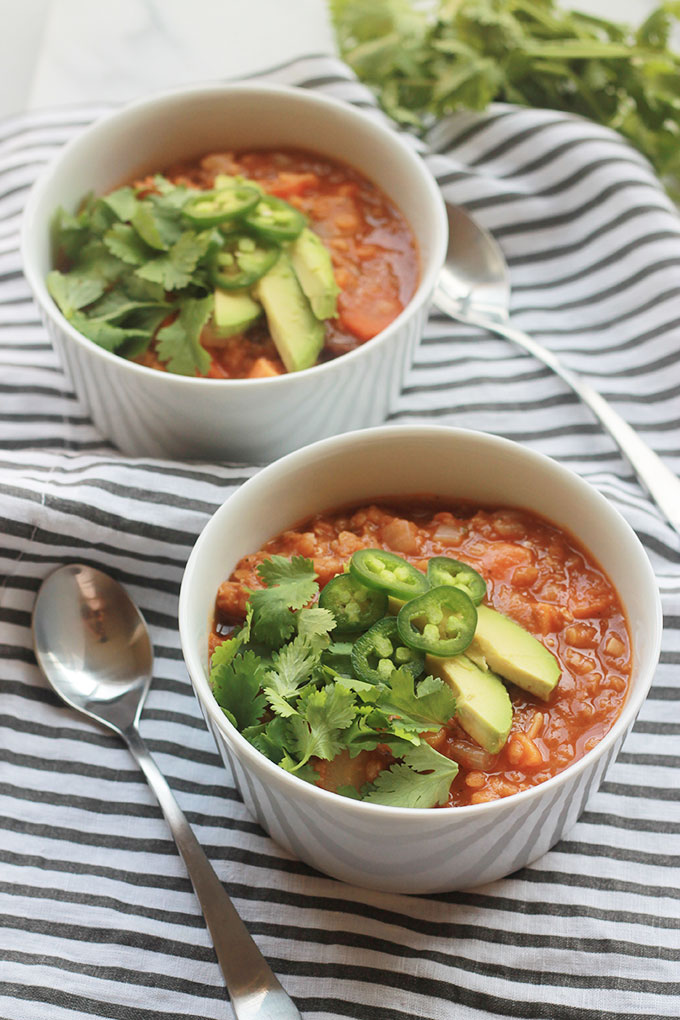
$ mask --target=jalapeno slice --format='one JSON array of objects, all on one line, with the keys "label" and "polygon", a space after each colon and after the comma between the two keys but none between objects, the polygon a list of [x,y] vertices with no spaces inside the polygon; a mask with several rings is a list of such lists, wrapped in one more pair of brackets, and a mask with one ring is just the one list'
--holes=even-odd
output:
[{"label": "jalapeno slice", "polygon": [[357,679],[374,684],[388,682],[394,669],[404,669],[415,678],[422,672],[424,664],[424,654],[403,643],[398,632],[396,618],[388,617],[381,620],[358,638],[354,644],[351,655],[352,668]]},{"label": "jalapeno slice", "polygon": [[430,558],[428,562],[427,577],[430,587],[435,588],[444,585],[450,585],[466,593],[475,605],[481,604],[486,592],[486,583],[483,577],[469,565],[455,559],[444,556]]},{"label": "jalapeno slice", "polygon": [[399,636],[407,646],[435,656],[448,657],[455,656],[466,649],[474,636],[477,623],[477,611],[469,596],[459,589],[450,585],[444,585],[432,589],[404,604],[398,613],[397,622]]},{"label": "jalapeno slice", "polygon": [[408,600],[428,589],[427,578],[412,565],[396,554],[380,549],[362,549],[354,553],[350,561],[350,573],[361,582],[369,587],[385,591],[388,595],[401,600]]},{"label": "jalapeno slice", "polygon": [[255,188],[239,184],[231,185],[208,191],[204,191],[188,200],[182,208],[183,215],[191,223],[200,228],[214,226],[245,215],[256,207],[261,197]]},{"label": "jalapeno slice", "polygon": [[257,204],[253,210],[244,217],[244,221],[252,231],[265,240],[282,241],[294,239],[300,234],[306,223],[306,217],[293,206],[276,196],[260,196]]},{"label": "jalapeno slice", "polygon": [[342,573],[331,579],[323,588],[319,597],[319,606],[332,612],[336,622],[337,632],[347,634],[355,634],[363,632],[386,615],[388,598],[386,593],[366,586],[348,573]]},{"label": "jalapeno slice", "polygon": [[222,246],[213,256],[210,268],[211,280],[214,286],[227,290],[239,289],[250,286],[266,273],[275,264],[280,252],[280,247],[274,243],[263,241],[242,233],[226,236]]}]

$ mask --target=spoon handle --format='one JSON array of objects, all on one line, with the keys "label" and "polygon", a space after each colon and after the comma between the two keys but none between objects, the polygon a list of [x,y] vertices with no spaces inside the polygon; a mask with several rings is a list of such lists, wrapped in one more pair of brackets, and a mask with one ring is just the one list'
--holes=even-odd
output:
[{"label": "spoon handle", "polygon": [[[464,322],[476,325],[502,336],[526,350],[556,373],[579,397],[591,410],[631,464],[638,478],[676,532],[680,533],[680,480],[601,395],[579,376],[562,365],[557,356],[522,331],[510,325],[482,317],[457,313],[452,317]],[[439,294],[436,301],[446,311],[440,301]]]},{"label": "spoon handle", "polygon": [[300,1013],[266,962],[238,914],[179,806],[167,782],[155,763],[136,727],[130,726],[122,734],[157,798],[184,861],[211,935],[237,1020],[301,1020]]}]

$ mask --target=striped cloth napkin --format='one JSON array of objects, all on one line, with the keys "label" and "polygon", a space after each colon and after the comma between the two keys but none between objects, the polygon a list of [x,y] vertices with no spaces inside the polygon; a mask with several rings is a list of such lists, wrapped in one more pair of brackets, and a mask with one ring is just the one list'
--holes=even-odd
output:
[{"label": "striped cloth napkin", "polygon": [[[123,744],[56,701],[35,665],[30,632],[31,607],[42,577],[62,562],[85,561],[109,571],[125,584],[151,624],[157,667],[141,730],[252,934],[306,1018],[477,1020],[489,1017],[578,1020],[678,1017],[680,1007],[678,734],[680,730],[680,544],[590,414],[550,371],[498,338],[433,315],[390,421],[426,420],[496,432],[549,454],[587,478],[620,510],[641,537],[657,572],[667,619],[661,664],[649,698],[618,760],[568,836],[536,864],[490,886],[460,893],[412,898],[368,892],[321,876],[282,852],[246,814],[204,725],[181,659],[176,626],[178,591],[187,554],[209,516],[255,469],[251,467],[123,458],[94,430],[51,349],[21,273],[18,232],[27,190],[46,162],[104,108],[89,106],[32,114],[0,125],[0,492],[2,579],[0,606],[0,1016],[5,1020],[158,1020],[222,1018],[233,1015],[195,897],[159,809]],[[608,130],[555,112],[498,107],[483,115],[459,115],[435,126],[422,149],[447,198],[467,206],[498,237],[511,266],[514,320],[586,376],[676,469],[680,469],[680,221],[644,159]],[[311,57],[270,72],[269,80],[306,86],[357,104],[380,119],[371,97],[335,58]]]}]

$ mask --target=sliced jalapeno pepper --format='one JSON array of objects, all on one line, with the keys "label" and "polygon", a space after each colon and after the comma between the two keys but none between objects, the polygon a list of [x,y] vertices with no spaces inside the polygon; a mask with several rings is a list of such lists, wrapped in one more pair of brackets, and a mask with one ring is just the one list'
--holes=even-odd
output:
[{"label": "sliced jalapeno pepper", "polygon": [[250,286],[266,273],[275,264],[280,252],[279,246],[271,242],[266,242],[240,233],[226,237],[223,246],[214,254],[210,269],[212,284],[226,290],[240,289]]},{"label": "sliced jalapeno pepper", "polygon": [[182,207],[182,213],[189,222],[198,227],[216,226],[222,223],[245,215],[256,207],[261,198],[257,189],[246,185],[232,184],[214,190],[204,191],[188,200]]},{"label": "sliced jalapeno pepper", "polygon": [[306,223],[306,217],[293,206],[278,197],[270,195],[259,196],[259,201],[253,210],[244,217],[244,221],[254,233],[266,240],[281,241],[294,239],[300,234]]},{"label": "sliced jalapeno pepper", "polygon": [[319,606],[332,612],[336,621],[336,625],[338,633],[354,634],[363,632],[385,616],[387,609],[387,594],[376,589],[372,589],[361,583],[349,573],[342,573],[331,579],[324,587],[319,596]]},{"label": "sliced jalapeno pepper", "polygon": [[428,562],[427,577],[429,584],[433,588],[444,585],[450,585],[461,590],[466,593],[475,605],[481,604],[486,592],[486,583],[483,577],[475,570],[467,564],[445,556],[431,558]]},{"label": "sliced jalapeno pepper", "polygon": [[403,668],[415,678],[422,672],[424,664],[424,654],[407,646],[401,641],[398,631],[396,618],[388,617],[379,621],[357,639],[352,649],[351,660],[353,670],[356,678],[374,684],[388,682],[394,670]]},{"label": "sliced jalapeno pepper", "polygon": [[388,595],[401,600],[407,600],[427,590],[428,585],[426,577],[412,565],[396,554],[380,549],[362,549],[354,553],[350,561],[350,573],[361,582],[369,587],[385,591]]},{"label": "sliced jalapeno pepper", "polygon": [[432,589],[404,604],[398,613],[397,622],[399,636],[407,646],[435,656],[450,657],[461,653],[471,643],[477,624],[477,611],[469,596],[459,589],[450,585],[444,585]]}]

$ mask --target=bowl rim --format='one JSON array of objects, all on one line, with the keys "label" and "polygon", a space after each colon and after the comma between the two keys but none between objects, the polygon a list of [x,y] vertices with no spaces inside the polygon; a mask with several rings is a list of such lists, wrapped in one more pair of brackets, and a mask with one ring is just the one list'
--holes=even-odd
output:
[{"label": "bowl rim", "polygon": [[[438,425],[390,425],[359,430],[319,441],[288,454],[259,471],[228,497],[210,518],[199,535],[187,561],[180,589],[178,616],[181,647],[193,689],[209,725],[215,726],[228,745],[235,744],[241,757],[265,772],[271,784],[279,786],[310,806],[320,803],[360,818],[379,817],[408,820],[423,819],[423,813],[452,821],[487,815],[545,796],[593,767],[619,739],[623,739],[635,720],[648,694],[659,659],[663,622],[661,597],[652,566],[639,538],[625,519],[600,492],[578,475],[549,456],[497,435],[476,430]],[[396,807],[353,800],[315,786],[280,768],[249,743],[222,712],[212,694],[206,674],[188,631],[189,593],[198,564],[228,506],[248,500],[272,480],[278,481],[321,452],[333,453],[346,444],[362,443],[368,436],[374,443],[396,434],[423,437],[447,434],[453,442],[459,436],[475,436],[480,442],[523,455],[538,465],[551,470],[581,487],[627,535],[654,590],[654,630],[648,663],[641,663],[639,686],[635,692],[629,690],[620,713],[611,728],[595,746],[578,760],[545,781],[508,797],[478,804],[431,809]],[[594,554],[583,544],[584,549],[595,560]]]},{"label": "bowl rim", "polygon": [[[47,318],[54,320],[59,329],[80,347],[134,377],[150,379],[160,377],[168,387],[194,388],[223,387],[240,389],[294,385],[294,380],[307,377],[309,373],[319,376],[332,371],[337,362],[348,364],[364,356],[367,345],[372,349],[389,342],[391,338],[429,299],[446,254],[448,232],[444,201],[436,181],[423,160],[401,137],[402,132],[370,117],[351,103],[299,86],[242,81],[230,83],[201,83],[164,90],[128,103],[97,118],[67,143],[42,171],[32,187],[23,212],[20,239],[20,254],[24,272],[34,297]],[[236,93],[250,93],[266,97],[274,94],[287,96],[291,101],[328,110],[329,114],[353,118],[365,125],[412,168],[421,179],[424,193],[436,212],[434,219],[437,228],[432,239],[432,250],[427,266],[423,265],[422,253],[419,248],[420,276],[416,290],[405,307],[387,327],[349,352],[301,371],[263,378],[227,379],[187,376],[157,370],[121,357],[101,347],[75,329],[62,313],[47,290],[46,282],[33,260],[31,239],[35,230],[49,228],[49,222],[36,227],[36,211],[57,170],[97,134],[105,135],[111,124],[160,104],[171,105],[188,97],[228,96]],[[370,177],[371,182],[385,192],[376,177]]]}]

